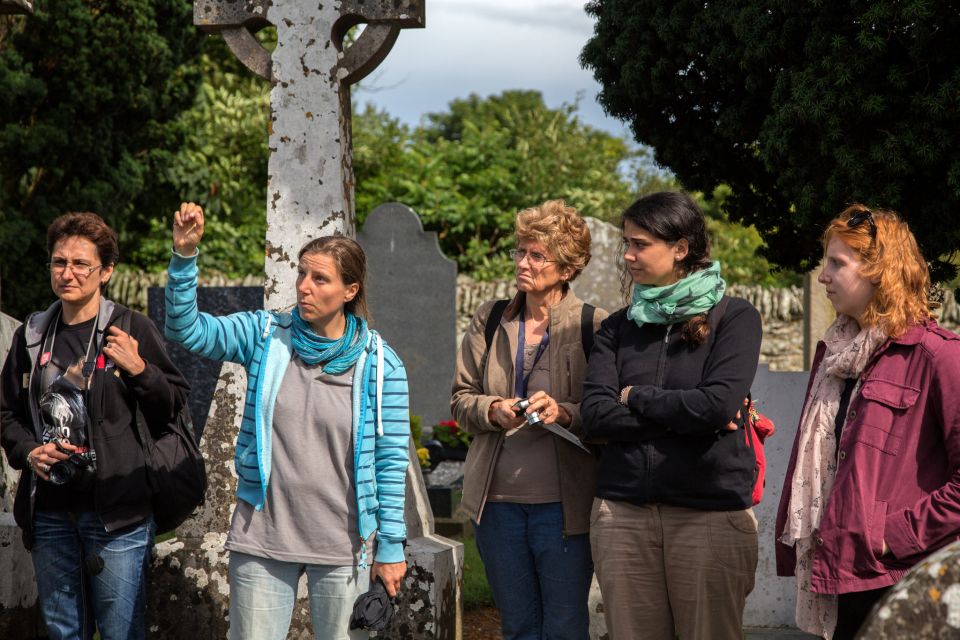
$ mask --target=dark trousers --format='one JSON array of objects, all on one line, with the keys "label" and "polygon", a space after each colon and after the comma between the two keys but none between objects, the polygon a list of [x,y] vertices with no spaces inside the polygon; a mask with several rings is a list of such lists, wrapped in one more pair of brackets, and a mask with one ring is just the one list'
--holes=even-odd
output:
[{"label": "dark trousers", "polygon": [[563,516],[561,503],[531,504],[488,502],[484,507],[480,524],[474,523],[476,541],[496,605],[501,613],[503,640],[589,640],[588,595],[593,573],[589,538],[588,534],[563,536]]},{"label": "dark trousers", "polygon": [[860,628],[866,620],[875,604],[888,592],[891,587],[886,587],[878,589],[838,595],[838,616],[837,627],[832,640],[853,640]]}]

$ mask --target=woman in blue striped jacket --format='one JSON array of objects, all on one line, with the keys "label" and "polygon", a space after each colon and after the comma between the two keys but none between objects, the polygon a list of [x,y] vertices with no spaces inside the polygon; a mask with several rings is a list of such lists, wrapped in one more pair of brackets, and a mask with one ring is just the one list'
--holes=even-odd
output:
[{"label": "woman in blue striped jacket", "polygon": [[366,638],[366,632],[347,631],[352,604],[377,576],[395,596],[406,569],[403,550],[405,473],[408,463],[409,417],[406,373],[397,355],[366,324],[365,288],[366,261],[361,247],[351,239],[334,236],[309,241],[299,252],[296,307],[290,312],[248,311],[218,318],[197,310],[196,299],[198,246],[205,226],[201,207],[185,202],[174,215],[172,255],[166,292],[166,335],[192,352],[208,358],[242,364],[248,373],[247,397],[235,455],[238,501],[229,531],[230,638],[259,639],[286,638],[300,575],[306,572],[315,638]]}]

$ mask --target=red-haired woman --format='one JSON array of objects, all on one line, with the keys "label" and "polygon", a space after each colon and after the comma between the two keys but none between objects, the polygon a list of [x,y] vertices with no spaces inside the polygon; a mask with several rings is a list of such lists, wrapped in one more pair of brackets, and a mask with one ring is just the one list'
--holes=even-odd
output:
[{"label": "red-haired woman", "polygon": [[907,224],[894,213],[853,204],[830,223],[824,235],[825,264],[818,278],[839,315],[819,343],[777,518],[777,566],[779,575],[796,575],[798,591],[797,620],[798,627],[826,638],[853,638],[876,601],[915,563],[958,537],[960,525],[960,337],[936,325],[927,300],[930,281],[927,265]]}]

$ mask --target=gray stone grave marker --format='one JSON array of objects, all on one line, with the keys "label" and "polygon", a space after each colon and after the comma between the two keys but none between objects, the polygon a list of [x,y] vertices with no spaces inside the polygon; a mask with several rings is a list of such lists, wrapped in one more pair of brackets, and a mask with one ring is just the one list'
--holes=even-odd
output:
[{"label": "gray stone grave marker", "polygon": [[373,327],[382,333],[404,361],[410,383],[411,412],[422,417],[425,427],[450,418],[450,388],[454,373],[456,349],[456,263],[441,254],[435,232],[424,233],[419,217],[408,207],[395,202],[379,206],[371,213],[357,238],[367,254],[369,274],[368,295]]},{"label": "gray stone grave marker", "polygon": [[[404,363],[408,375],[411,412],[422,417],[424,426],[449,418],[450,388],[454,370],[456,320],[455,316],[456,264],[441,254],[435,233],[423,231],[420,220],[410,208],[398,203],[388,203],[378,207],[370,214],[357,238],[368,257],[368,301],[372,318],[371,326],[382,333]],[[459,597],[462,578],[462,545],[435,535],[435,523],[415,450],[411,447],[411,465],[408,469],[405,519],[408,527],[408,552],[413,565],[400,596],[400,613],[386,637],[458,638],[461,627]],[[433,610],[422,613],[416,603],[420,599]],[[438,582],[430,588],[428,581]]]}]

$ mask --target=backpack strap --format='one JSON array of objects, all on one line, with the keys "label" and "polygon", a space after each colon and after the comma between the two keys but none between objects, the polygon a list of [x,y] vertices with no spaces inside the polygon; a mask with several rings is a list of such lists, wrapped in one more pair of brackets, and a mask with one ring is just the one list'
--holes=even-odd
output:
[{"label": "backpack strap", "polygon": [[486,321],[484,331],[486,348],[489,352],[497,328],[502,318],[505,309],[511,300],[503,299],[495,302]]},{"label": "backpack strap", "polygon": [[592,349],[594,341],[594,325],[593,321],[596,308],[592,305],[588,303],[583,303],[580,322],[581,326],[581,342],[585,360],[589,360],[590,353]]},{"label": "backpack strap", "polygon": [[[584,303],[581,310],[580,326],[582,347],[585,359],[588,359],[594,343],[594,335],[593,320],[596,308],[588,303]],[[484,331],[486,348],[489,352],[497,328],[502,318],[504,311],[510,300],[504,299],[495,302],[486,321]]]}]

